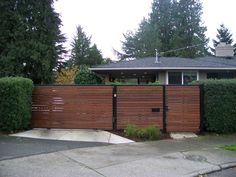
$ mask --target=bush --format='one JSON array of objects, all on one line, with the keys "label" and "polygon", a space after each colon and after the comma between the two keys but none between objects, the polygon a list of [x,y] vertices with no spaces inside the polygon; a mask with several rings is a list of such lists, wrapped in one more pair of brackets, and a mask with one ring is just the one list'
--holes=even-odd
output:
[{"label": "bush", "polygon": [[5,131],[12,131],[25,129],[29,128],[31,116],[31,102],[32,94],[33,82],[29,79],[18,77],[6,77],[4,78],[0,78],[0,130]]},{"label": "bush", "polygon": [[224,79],[222,80],[206,80],[194,82],[194,84],[198,83],[199,84],[203,84],[204,86],[204,115],[203,120],[204,128],[206,131],[219,133],[229,133],[236,132],[236,80],[234,79]]},{"label": "bush", "polygon": [[125,129],[124,131],[126,136],[132,138],[138,138],[144,140],[155,140],[159,139],[161,135],[160,128],[156,126],[151,125],[143,128],[138,128],[137,126],[133,125],[128,125]]},{"label": "bush", "polygon": [[147,136],[149,140],[152,140],[159,139],[161,135],[161,132],[159,127],[151,125],[152,126],[148,126],[145,131]]},{"label": "bush", "polygon": [[236,144],[232,144],[230,145],[225,145],[223,148],[226,150],[232,151],[236,151]]},{"label": "bush", "polygon": [[78,66],[74,65],[73,65],[69,67],[67,67],[60,69],[60,71],[56,73],[55,82],[57,84],[74,84],[74,80],[78,69]]},{"label": "bush", "polygon": [[137,126],[131,124],[127,125],[127,126],[124,130],[125,136],[129,137],[133,137],[137,136],[137,130],[138,130]]},{"label": "bush", "polygon": [[88,66],[81,65],[79,71],[76,76],[74,82],[76,83],[74,84],[85,85],[93,85],[102,84],[103,82],[101,78],[99,76],[92,72],[86,67]]},{"label": "bush", "polygon": [[160,85],[160,81],[156,81],[154,82],[150,82],[147,84],[152,85]]}]

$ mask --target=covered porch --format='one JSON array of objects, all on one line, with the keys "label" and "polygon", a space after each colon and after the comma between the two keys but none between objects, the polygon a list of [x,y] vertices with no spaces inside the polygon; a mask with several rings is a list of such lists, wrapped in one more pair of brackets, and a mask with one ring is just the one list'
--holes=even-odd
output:
[{"label": "covered porch", "polygon": [[106,70],[96,71],[96,73],[103,77],[105,79],[105,83],[116,82],[114,81],[120,82],[126,84],[138,84],[143,85],[153,83],[157,81],[161,84],[166,85],[187,85],[193,81],[197,80],[212,79],[229,79],[236,78],[236,71],[232,70],[220,70],[222,71],[216,70],[186,70],[188,69],[176,70],[172,69],[166,70],[154,70],[156,69],[149,70],[145,69],[139,70]]}]

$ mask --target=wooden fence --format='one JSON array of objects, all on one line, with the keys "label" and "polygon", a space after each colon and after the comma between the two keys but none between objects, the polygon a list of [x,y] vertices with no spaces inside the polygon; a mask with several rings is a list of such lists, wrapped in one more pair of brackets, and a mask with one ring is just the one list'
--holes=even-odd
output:
[{"label": "wooden fence", "polygon": [[112,90],[112,86],[104,86],[100,87],[96,86],[38,86],[34,88],[33,92],[32,123],[32,127],[53,128],[87,128],[108,129],[112,129]]},{"label": "wooden fence", "polygon": [[87,128],[111,130],[114,129],[123,129],[129,124],[135,124],[141,127],[152,125],[156,125],[165,131],[172,132],[172,131],[181,132],[185,131],[198,132],[200,125],[200,118],[201,114],[200,107],[200,86],[127,86],[123,85],[121,86],[36,86],[33,91],[32,122],[32,127],[43,128]]}]

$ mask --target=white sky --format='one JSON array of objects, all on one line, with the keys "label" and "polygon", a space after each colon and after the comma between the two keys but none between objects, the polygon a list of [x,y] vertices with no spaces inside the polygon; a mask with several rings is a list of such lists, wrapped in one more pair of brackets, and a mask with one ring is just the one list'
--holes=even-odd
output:
[{"label": "white sky", "polygon": [[[114,60],[113,48],[121,51],[121,42],[123,39],[123,34],[129,30],[137,29],[138,25],[145,16],[146,18],[151,11],[151,6],[152,0],[59,0],[55,2],[55,8],[58,13],[60,13],[63,26],[61,29],[63,34],[64,32],[67,39],[66,45],[70,50],[70,44],[76,32],[76,26],[81,25],[88,36],[92,36],[92,43],[96,43],[100,51],[101,50],[104,57],[108,57]],[[234,35],[233,37],[236,43],[236,23],[235,14],[236,0],[202,0],[203,4],[203,13],[202,20],[208,29],[206,35],[212,40],[216,35],[216,30],[222,22]]]}]

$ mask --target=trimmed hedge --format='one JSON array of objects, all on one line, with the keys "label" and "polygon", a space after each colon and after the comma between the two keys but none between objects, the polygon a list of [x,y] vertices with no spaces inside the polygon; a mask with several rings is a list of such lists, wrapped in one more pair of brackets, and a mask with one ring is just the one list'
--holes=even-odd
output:
[{"label": "trimmed hedge", "polygon": [[3,77],[5,78],[0,78],[0,130],[5,131],[13,131],[27,129],[29,128],[31,116],[31,100],[32,96],[33,82],[29,79],[18,77]]},{"label": "trimmed hedge", "polygon": [[236,132],[236,79],[224,79],[220,80],[206,80],[194,82],[194,83],[203,84],[204,86],[204,117],[203,121],[205,131],[220,133],[229,133]]}]

